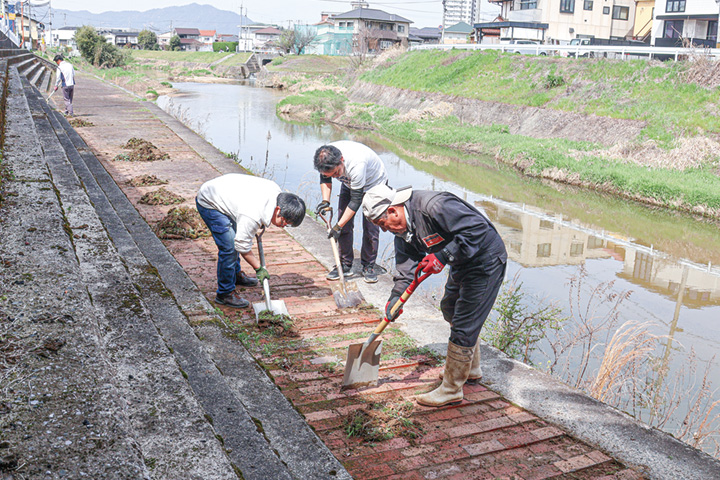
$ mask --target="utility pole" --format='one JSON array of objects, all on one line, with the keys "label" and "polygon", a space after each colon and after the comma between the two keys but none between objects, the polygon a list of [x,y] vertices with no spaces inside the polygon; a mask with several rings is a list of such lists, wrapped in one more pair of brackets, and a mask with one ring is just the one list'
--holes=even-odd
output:
[{"label": "utility pole", "polygon": [[49,23],[49,48],[53,48],[53,45],[52,22],[53,16],[51,4],[49,0],[48,5],[49,11],[48,9]]}]

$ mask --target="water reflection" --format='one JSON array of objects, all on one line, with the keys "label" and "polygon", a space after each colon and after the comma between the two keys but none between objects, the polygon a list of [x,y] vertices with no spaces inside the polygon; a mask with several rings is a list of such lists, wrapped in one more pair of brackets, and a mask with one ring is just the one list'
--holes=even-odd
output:
[{"label": "water reflection", "polygon": [[[567,312],[569,308],[568,279],[576,275],[580,266],[586,271],[589,285],[612,282],[615,292],[632,291],[632,295],[620,306],[620,323],[630,320],[654,323],[654,333],[665,336],[660,355],[662,379],[671,378],[684,368],[693,349],[698,360],[709,366],[709,379],[720,379],[720,366],[714,356],[720,346],[720,271],[712,265],[720,265],[720,237],[717,225],[670,212],[660,211],[591,192],[521,177],[510,168],[496,162],[492,157],[459,153],[453,150],[380,137],[369,132],[349,132],[329,126],[307,126],[282,121],[275,115],[275,104],[282,97],[278,92],[244,86],[196,84],[175,84],[184,94],[172,101],[202,125],[206,138],[221,150],[238,154],[241,165],[255,172],[263,172],[286,189],[300,194],[312,206],[319,200],[318,176],[312,167],[312,156],[318,146],[335,140],[350,139],[365,143],[378,152],[386,165],[391,185],[453,192],[482,209],[495,224],[506,242],[510,257],[508,278],[519,274],[526,294],[537,299],[554,299]],[[392,236],[384,233],[381,237],[381,255],[391,259]],[[425,291],[442,286],[442,278],[434,278],[422,285]],[[168,98],[160,97],[157,104],[167,107]],[[675,418],[675,428],[682,423],[682,418]]]}]

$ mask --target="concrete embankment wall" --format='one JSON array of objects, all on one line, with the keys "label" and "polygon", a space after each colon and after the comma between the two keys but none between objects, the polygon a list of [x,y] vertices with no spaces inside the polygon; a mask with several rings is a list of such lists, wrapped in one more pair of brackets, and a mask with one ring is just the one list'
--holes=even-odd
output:
[{"label": "concrete embankment wall", "polygon": [[637,137],[645,126],[645,122],[633,120],[626,120],[567,112],[557,110],[490,102],[444,94],[409,90],[357,81],[347,94],[351,101],[361,103],[373,103],[397,109],[403,113],[413,110],[426,110],[441,103],[452,104],[452,114],[458,117],[461,122],[473,125],[508,125],[509,133],[538,138],[564,138],[569,140],[595,142],[605,145],[611,145],[632,140]]}]

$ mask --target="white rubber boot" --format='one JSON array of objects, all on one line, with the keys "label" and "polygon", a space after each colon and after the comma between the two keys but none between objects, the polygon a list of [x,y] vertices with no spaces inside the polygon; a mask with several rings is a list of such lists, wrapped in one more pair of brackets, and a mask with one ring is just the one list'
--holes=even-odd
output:
[{"label": "white rubber boot", "polygon": [[473,347],[460,347],[451,342],[448,342],[448,350],[443,380],[440,386],[430,392],[416,396],[417,402],[421,405],[438,407],[450,404],[460,403],[464,398],[463,391],[463,386],[468,377],[470,370],[473,357]]},{"label": "white rubber boot", "polygon": [[[482,378],[482,371],[480,366],[480,362],[481,356],[479,349],[479,341],[477,341],[475,346],[473,350],[473,358],[469,375],[466,383],[474,385],[479,384]],[[438,378],[443,379],[444,374],[441,371]]]}]

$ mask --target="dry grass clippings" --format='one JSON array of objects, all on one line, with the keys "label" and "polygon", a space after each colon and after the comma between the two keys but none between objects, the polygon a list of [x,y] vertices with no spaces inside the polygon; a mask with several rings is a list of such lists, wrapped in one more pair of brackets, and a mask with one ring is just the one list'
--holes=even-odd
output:
[{"label": "dry grass clippings", "polygon": [[154,175],[145,174],[131,179],[126,182],[129,185],[137,187],[142,186],[155,186],[168,184],[167,180],[160,179]]},{"label": "dry grass clippings", "polygon": [[195,239],[203,237],[207,237],[211,235],[209,230],[195,208],[185,207],[174,207],[168,213],[155,227],[155,233],[162,239]]},{"label": "dry grass clippings", "polygon": [[408,400],[396,403],[370,403],[365,409],[357,410],[348,416],[344,425],[345,433],[350,437],[359,437],[368,442],[378,442],[401,436],[412,439],[419,438],[424,434],[424,430],[420,423],[410,418],[414,410],[414,404]]},{"label": "dry grass clippings", "polygon": [[181,203],[185,201],[184,197],[176,194],[162,187],[158,189],[147,193],[140,198],[139,203],[150,205],[172,205]]},{"label": "dry grass clippings", "polygon": [[149,141],[133,137],[120,148],[128,149],[132,152],[119,154],[112,160],[117,161],[147,162],[152,161],[165,160],[170,158],[168,154],[161,151]]},{"label": "dry grass clippings", "polygon": [[69,124],[74,128],[85,127],[92,127],[95,125],[94,124],[88,121],[84,120],[80,118],[74,117],[69,120]]}]

